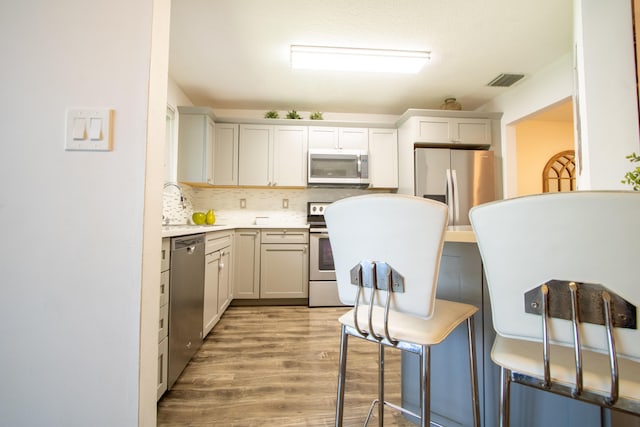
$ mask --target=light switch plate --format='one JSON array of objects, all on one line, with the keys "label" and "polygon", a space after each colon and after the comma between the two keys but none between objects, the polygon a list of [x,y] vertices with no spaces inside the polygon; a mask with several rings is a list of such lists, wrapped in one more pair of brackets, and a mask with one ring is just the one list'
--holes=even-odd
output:
[{"label": "light switch plate", "polygon": [[79,109],[71,108],[67,110],[66,119],[65,151],[112,151],[113,114],[113,110],[109,109]]}]

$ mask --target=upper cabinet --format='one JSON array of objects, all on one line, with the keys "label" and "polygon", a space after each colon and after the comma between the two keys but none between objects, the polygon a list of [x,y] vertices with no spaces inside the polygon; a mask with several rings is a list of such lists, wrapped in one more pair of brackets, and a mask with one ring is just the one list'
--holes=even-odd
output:
[{"label": "upper cabinet", "polygon": [[274,126],[273,174],[273,186],[285,186],[306,187],[307,183],[307,157],[308,135],[307,127],[303,126]]},{"label": "upper cabinet", "polygon": [[306,183],[307,127],[303,126],[279,126],[242,124],[239,129],[239,152],[238,185],[250,186],[306,187]]},{"label": "upper cabinet", "polygon": [[238,185],[239,139],[239,124],[218,123],[215,127],[215,136],[213,152],[213,185],[232,186]]},{"label": "upper cabinet", "polygon": [[214,116],[211,109],[202,107],[178,107],[179,114],[178,123],[179,128],[178,135],[177,179],[181,182],[213,184],[213,149],[215,134]]},{"label": "upper cabinet", "polygon": [[214,124],[215,118],[209,107],[178,107],[178,121],[177,178],[179,182],[220,186],[280,187],[303,188],[307,186],[308,150],[356,150],[369,151],[369,188],[413,190],[413,147],[418,146],[462,146],[487,149],[498,136],[491,134],[499,131],[496,125],[501,117],[501,113],[486,113],[466,111],[408,110],[398,121],[395,128],[372,122],[371,127],[354,127],[365,123],[334,122],[318,123],[314,121],[276,120],[259,119],[246,123],[237,124],[223,119]]},{"label": "upper cabinet", "polygon": [[436,144],[457,144],[479,146],[487,146],[491,145],[491,120],[482,118],[465,118],[433,117],[413,117],[408,120],[413,129],[415,143]]},{"label": "upper cabinet", "polygon": [[265,125],[252,125],[242,124],[239,129],[240,133],[239,152],[239,177],[238,181],[239,185],[260,186],[266,186],[271,185],[271,154],[273,150],[273,126]]},{"label": "upper cabinet", "polygon": [[373,128],[368,132],[369,150],[369,172],[370,188],[398,188],[398,150],[397,129]]},{"label": "upper cabinet", "polygon": [[366,150],[368,147],[368,128],[334,127],[309,126],[309,148],[314,149],[357,149]]}]

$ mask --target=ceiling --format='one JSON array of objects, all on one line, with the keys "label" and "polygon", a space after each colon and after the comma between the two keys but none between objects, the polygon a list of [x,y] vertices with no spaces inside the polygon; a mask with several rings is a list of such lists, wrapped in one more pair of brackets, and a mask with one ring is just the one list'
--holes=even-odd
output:
[{"label": "ceiling", "polygon": [[[401,114],[409,108],[438,109],[445,98],[456,97],[465,110],[474,110],[507,89],[486,86],[500,73],[524,73],[525,79],[572,50],[572,0],[270,0],[172,0],[169,75],[195,104],[221,109],[247,109],[315,111],[348,113]],[[291,44],[431,51],[431,61],[417,75],[293,70],[289,66],[289,48]]]}]

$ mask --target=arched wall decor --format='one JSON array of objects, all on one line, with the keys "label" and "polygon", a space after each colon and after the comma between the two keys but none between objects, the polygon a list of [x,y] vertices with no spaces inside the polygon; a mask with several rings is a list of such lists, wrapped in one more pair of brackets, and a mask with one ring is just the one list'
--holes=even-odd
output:
[{"label": "arched wall decor", "polygon": [[543,192],[553,192],[574,191],[576,187],[575,150],[567,150],[558,153],[551,157],[544,167],[542,175]]}]

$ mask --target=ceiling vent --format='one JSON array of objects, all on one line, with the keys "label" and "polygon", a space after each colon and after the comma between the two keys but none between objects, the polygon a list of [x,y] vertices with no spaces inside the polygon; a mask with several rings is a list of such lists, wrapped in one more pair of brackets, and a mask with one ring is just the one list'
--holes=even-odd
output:
[{"label": "ceiling vent", "polygon": [[504,73],[499,75],[489,83],[488,82],[488,86],[495,87],[509,87],[524,77],[524,74],[508,74]]}]

